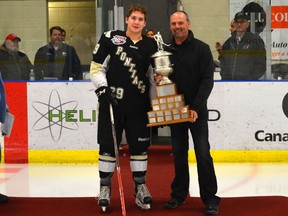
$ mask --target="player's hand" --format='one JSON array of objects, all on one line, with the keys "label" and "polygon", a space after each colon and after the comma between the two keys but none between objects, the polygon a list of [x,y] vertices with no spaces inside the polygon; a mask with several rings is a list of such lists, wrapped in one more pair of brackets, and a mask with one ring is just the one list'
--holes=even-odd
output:
[{"label": "player's hand", "polygon": [[156,83],[157,84],[161,83],[159,82],[162,81],[163,77],[164,76],[159,75],[155,73],[152,75],[154,76],[154,80]]},{"label": "player's hand", "polygon": [[116,99],[115,94],[113,94],[110,88],[106,86],[101,86],[103,87],[99,87],[95,92],[98,98],[98,102],[102,105],[108,105],[108,107],[111,103],[113,106],[117,106],[118,105],[118,101]]}]

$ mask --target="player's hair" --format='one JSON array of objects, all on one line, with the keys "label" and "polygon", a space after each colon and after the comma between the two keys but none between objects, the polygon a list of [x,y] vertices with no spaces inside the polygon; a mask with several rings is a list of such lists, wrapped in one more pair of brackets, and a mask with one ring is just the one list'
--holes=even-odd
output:
[{"label": "player's hair", "polygon": [[132,13],[136,11],[138,11],[143,14],[144,14],[144,18],[146,22],[147,18],[147,15],[148,13],[146,9],[146,8],[138,4],[134,4],[130,5],[130,6],[126,15],[126,18],[129,18]]}]

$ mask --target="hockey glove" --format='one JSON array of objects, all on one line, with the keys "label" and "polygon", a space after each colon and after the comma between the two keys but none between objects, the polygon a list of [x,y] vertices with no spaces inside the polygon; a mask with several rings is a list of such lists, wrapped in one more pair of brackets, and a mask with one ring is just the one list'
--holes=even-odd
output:
[{"label": "hockey glove", "polygon": [[95,92],[98,98],[98,101],[100,104],[105,106],[106,105],[112,104],[113,106],[117,106],[118,104],[118,103],[115,97],[115,94],[113,94],[110,88],[106,86],[101,86],[103,87],[99,87]]}]

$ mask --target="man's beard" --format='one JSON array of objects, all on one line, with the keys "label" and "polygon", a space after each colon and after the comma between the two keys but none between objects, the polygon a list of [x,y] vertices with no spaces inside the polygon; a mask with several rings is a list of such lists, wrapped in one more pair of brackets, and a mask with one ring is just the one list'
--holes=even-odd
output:
[{"label": "man's beard", "polygon": [[61,40],[57,41],[59,40],[55,41],[54,41],[53,45],[55,46],[59,46],[63,43],[62,42]]},{"label": "man's beard", "polygon": [[16,53],[19,51],[19,45],[18,44],[14,45],[12,45],[6,44],[6,48],[7,48],[9,52]]}]

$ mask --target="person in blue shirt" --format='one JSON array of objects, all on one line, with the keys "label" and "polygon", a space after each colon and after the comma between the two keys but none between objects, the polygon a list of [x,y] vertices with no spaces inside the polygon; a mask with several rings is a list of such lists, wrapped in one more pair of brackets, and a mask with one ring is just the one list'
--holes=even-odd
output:
[{"label": "person in blue shirt", "polygon": [[[5,121],[6,112],[8,112],[8,107],[6,103],[5,91],[4,84],[2,78],[1,71],[0,73],[0,123],[4,123]],[[0,193],[0,203],[4,203],[8,201],[8,197]],[[1,160],[1,144],[0,146],[0,162]]]}]

